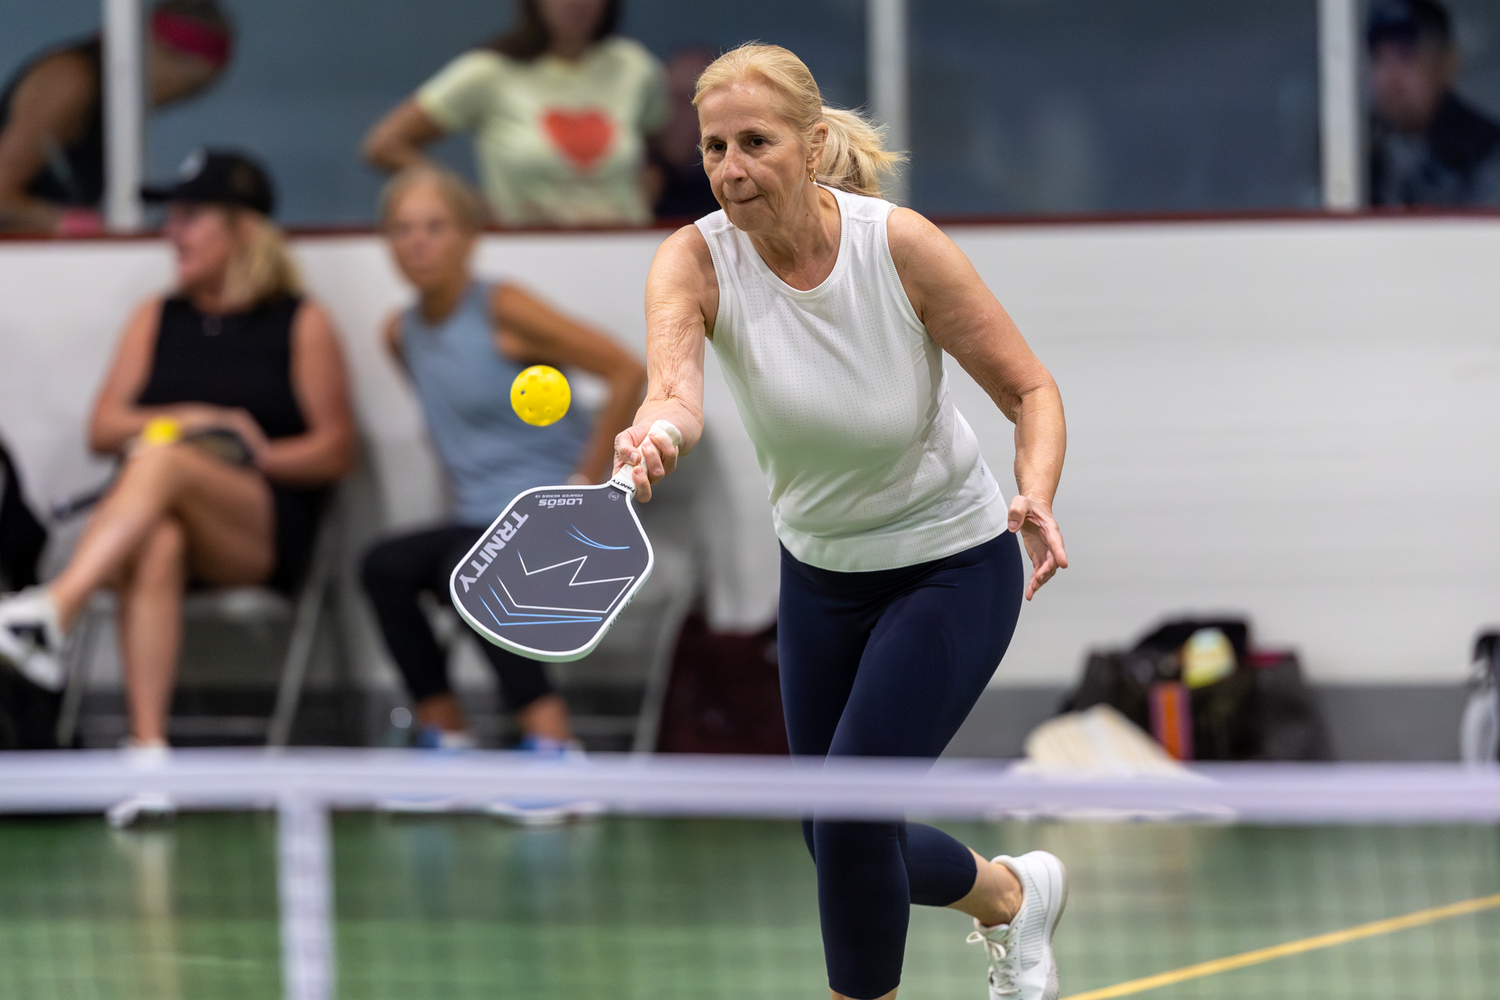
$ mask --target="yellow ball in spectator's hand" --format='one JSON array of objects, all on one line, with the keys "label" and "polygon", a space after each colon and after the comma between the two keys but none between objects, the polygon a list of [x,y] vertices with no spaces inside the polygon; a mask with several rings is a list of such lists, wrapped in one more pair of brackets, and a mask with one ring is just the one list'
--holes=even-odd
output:
[{"label": "yellow ball in spectator's hand", "polygon": [[181,425],[177,420],[171,417],[162,416],[151,419],[142,430],[140,437],[143,444],[150,446],[172,444],[181,439]]},{"label": "yellow ball in spectator's hand", "polygon": [[556,369],[545,365],[535,365],[524,370],[516,377],[511,388],[511,402],[514,410],[525,423],[535,426],[547,426],[561,419],[568,411],[571,399],[570,387],[564,375]]}]

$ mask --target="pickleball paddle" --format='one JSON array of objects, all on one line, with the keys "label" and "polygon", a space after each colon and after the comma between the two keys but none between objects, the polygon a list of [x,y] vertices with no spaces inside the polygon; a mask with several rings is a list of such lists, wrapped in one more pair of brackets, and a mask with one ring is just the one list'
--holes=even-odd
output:
[{"label": "pickleball paddle", "polygon": [[[654,563],[653,550],[634,509],[633,466],[626,465],[603,485],[541,487],[524,491],[512,501],[454,569],[449,580],[453,604],[465,621],[486,640],[532,659],[557,662],[581,659],[594,649],[649,576]],[[657,420],[651,430],[662,430],[680,447],[680,433],[669,423]]]}]

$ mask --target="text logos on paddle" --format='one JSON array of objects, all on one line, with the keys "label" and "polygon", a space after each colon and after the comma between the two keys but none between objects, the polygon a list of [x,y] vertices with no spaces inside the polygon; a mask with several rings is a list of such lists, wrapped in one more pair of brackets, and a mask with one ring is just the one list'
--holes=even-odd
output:
[{"label": "text logos on paddle", "polygon": [[466,593],[477,580],[512,539],[529,517],[517,511],[512,511],[508,519],[501,521],[490,537],[475,554],[468,567],[474,570],[473,578],[460,573],[459,578]]}]

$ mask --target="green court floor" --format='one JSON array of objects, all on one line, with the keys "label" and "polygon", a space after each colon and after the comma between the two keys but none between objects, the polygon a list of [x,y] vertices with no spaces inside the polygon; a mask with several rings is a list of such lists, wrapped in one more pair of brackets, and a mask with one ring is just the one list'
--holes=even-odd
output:
[{"label": "green court floor", "polygon": [[[764,821],[608,819],[549,830],[516,829],[486,818],[349,815],[335,819],[338,995],[342,1000],[500,998],[825,998],[811,866],[794,823]],[[1483,827],[1329,828],[1004,823],[943,825],[987,854],[1049,848],[1070,864],[1074,891],[1058,940],[1065,996],[1189,964],[1500,891],[1500,830]],[[265,815],[193,815],[165,827],[114,833],[98,818],[0,819],[0,997],[30,1000],[208,1000],[280,996],[273,818]],[[1146,998],[1476,999],[1500,994],[1500,908],[1150,991]],[[952,911],[913,911],[902,997],[983,999],[983,955],[963,943],[968,921]]]}]

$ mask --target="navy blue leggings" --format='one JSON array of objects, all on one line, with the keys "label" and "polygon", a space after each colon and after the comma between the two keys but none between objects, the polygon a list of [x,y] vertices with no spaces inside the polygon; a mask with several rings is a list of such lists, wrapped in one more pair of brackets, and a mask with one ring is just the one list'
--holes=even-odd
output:
[{"label": "navy blue leggings", "polygon": [[[1002,658],[1014,632],[1022,599],[1023,575],[1016,537],[1010,533],[938,561],[887,571],[845,573],[810,567],[782,550],[778,634],[781,685],[791,751],[797,755],[937,758],[967,716]],[[876,998],[899,986],[911,903],[944,907],[962,898],[973,886],[977,871],[970,849],[936,829],[914,823],[827,821],[805,820],[804,833],[816,864],[821,924],[830,988],[852,998]]]}]

